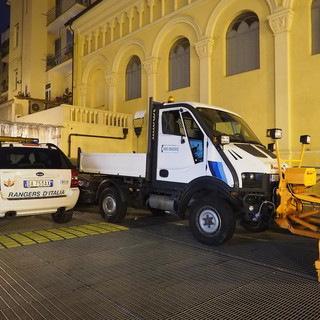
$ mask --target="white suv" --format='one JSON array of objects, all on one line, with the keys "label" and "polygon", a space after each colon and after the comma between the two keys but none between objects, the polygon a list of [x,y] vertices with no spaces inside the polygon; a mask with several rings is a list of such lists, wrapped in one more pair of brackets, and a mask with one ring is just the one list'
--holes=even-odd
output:
[{"label": "white suv", "polygon": [[26,138],[22,138],[0,137],[0,217],[7,217],[43,214],[51,213],[54,221],[58,223],[65,223],[71,220],[73,213],[73,209],[79,197],[78,180],[77,172],[73,167],[70,161],[58,147],[53,144],[39,144],[38,139]]}]

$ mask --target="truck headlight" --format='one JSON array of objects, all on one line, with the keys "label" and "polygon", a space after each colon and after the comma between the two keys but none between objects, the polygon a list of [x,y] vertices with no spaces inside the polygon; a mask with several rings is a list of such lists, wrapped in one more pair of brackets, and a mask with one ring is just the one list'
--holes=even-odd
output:
[{"label": "truck headlight", "polygon": [[242,182],[242,186],[245,188],[260,188],[262,185],[263,178],[263,174],[259,173],[249,172],[245,172],[241,174]]},{"label": "truck headlight", "polygon": [[256,174],[254,173],[243,173],[241,174],[242,180],[251,180],[249,181],[257,180]]}]

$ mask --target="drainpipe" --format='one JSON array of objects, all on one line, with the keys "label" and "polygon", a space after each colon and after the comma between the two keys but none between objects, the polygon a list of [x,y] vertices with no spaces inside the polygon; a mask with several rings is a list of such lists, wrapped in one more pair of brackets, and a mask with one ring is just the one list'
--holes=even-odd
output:
[{"label": "drainpipe", "polygon": [[69,29],[71,30],[72,36],[72,73],[71,77],[72,77],[71,81],[72,81],[71,85],[72,95],[72,100],[71,102],[73,106],[74,102],[74,56],[75,52],[74,47],[74,30],[72,28],[72,23],[69,24]]},{"label": "drainpipe", "polygon": [[72,156],[71,155],[71,140],[72,136],[85,137],[94,138],[98,138],[113,139],[122,140],[126,139],[128,132],[128,128],[123,128],[123,137],[119,137],[105,136],[93,135],[85,134],[81,134],[73,133],[69,134],[68,139],[68,157]]}]

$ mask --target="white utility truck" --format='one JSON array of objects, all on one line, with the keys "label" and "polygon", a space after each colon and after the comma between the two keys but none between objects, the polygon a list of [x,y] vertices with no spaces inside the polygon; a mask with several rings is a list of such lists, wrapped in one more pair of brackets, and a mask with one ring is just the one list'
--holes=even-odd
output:
[{"label": "white utility truck", "polygon": [[240,216],[241,222],[245,229],[252,231],[261,231],[266,229],[275,212],[274,196],[279,180],[279,171],[275,155],[264,147],[254,133],[239,115],[220,108],[192,102],[178,102],[164,103],[154,102],[150,97],[148,132],[148,154],[136,153],[127,154],[85,153],[79,151],[78,164],[80,172],[90,174],[91,183],[103,217],[109,222],[120,222],[124,217],[128,206],[138,207],[145,206],[153,213],[171,212],[183,218],[188,216],[192,233],[201,243],[219,245],[231,238],[235,230],[236,217]]}]

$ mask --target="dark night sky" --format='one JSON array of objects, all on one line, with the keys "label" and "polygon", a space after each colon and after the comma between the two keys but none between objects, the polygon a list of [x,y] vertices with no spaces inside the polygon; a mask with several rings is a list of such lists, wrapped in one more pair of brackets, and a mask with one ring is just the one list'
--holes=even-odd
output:
[{"label": "dark night sky", "polygon": [[1,33],[9,27],[9,21],[10,13],[9,8],[6,4],[6,0],[0,0],[0,33]]}]

